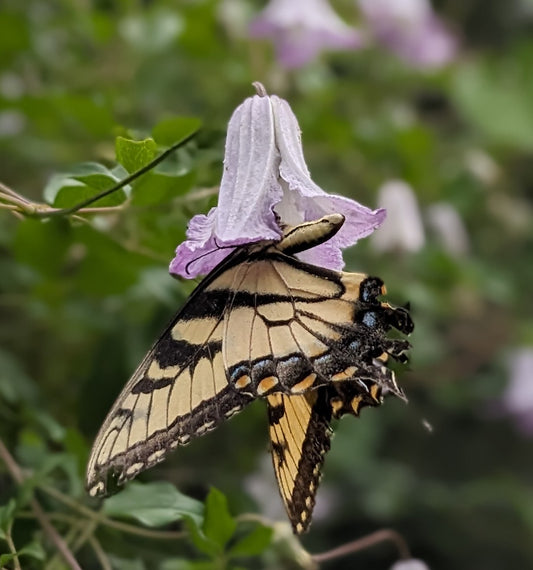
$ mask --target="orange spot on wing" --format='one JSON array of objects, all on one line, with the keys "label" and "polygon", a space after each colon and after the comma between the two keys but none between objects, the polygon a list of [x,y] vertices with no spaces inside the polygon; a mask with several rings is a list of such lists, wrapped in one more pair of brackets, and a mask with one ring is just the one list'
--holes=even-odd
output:
[{"label": "orange spot on wing", "polygon": [[269,376],[260,381],[257,388],[257,392],[260,396],[261,395],[267,392],[277,385],[279,381],[277,377],[273,376]]},{"label": "orange spot on wing", "polygon": [[332,375],[331,380],[334,381],[340,381],[352,378],[357,369],[355,366],[351,366],[349,367],[348,367],[343,371],[336,374]]},{"label": "orange spot on wing", "polygon": [[317,376],[316,373],[311,373],[301,381],[296,384],[291,388],[291,392],[296,393],[303,392],[312,386],[315,381]]},{"label": "orange spot on wing", "polygon": [[251,379],[249,375],[244,375],[235,381],[235,386],[239,389],[241,389],[251,383]]}]

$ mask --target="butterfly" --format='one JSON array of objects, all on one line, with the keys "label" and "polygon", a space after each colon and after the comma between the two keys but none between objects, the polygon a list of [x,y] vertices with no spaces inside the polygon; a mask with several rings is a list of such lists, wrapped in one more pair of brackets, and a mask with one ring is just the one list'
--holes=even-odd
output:
[{"label": "butterfly", "polygon": [[324,456],[330,446],[331,420],[346,414],[358,415],[363,406],[378,406],[388,392],[404,398],[387,363],[389,357],[404,363],[409,344],[406,340],[386,336],[392,328],[408,335],[414,328],[407,308],[395,307],[377,298],[386,292],[382,280],[359,273],[340,272],[304,263],[294,255],[329,240],[345,222],[342,214],[333,214],[286,229],[282,239],[236,247],[197,287],[140,364],[116,400],[96,437],[87,466],[87,490],[93,496],[106,494],[110,481],[120,485],[161,461],[172,450],[213,429],[259,397],[267,400],[272,459],[279,487],[294,532],[301,533],[309,527]]}]

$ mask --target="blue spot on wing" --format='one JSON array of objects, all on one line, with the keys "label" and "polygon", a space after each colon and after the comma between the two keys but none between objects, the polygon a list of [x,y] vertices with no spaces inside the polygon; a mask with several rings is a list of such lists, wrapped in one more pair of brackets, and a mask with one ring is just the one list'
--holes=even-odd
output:
[{"label": "blue spot on wing", "polygon": [[364,316],[362,320],[363,323],[367,326],[371,328],[375,327],[377,323],[377,316],[375,312],[367,312]]}]

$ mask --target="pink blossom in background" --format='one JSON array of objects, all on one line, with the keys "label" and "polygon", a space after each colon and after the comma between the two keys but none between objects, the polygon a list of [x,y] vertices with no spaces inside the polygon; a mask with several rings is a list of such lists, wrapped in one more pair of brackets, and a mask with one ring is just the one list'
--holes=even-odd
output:
[{"label": "pink blossom in background", "polygon": [[343,268],[342,248],[352,245],[358,240],[372,233],[385,219],[385,210],[372,210],[349,198],[328,194],[312,180],[304,158],[299,125],[288,103],[279,97],[266,95],[262,86],[258,86],[259,95],[247,99],[235,111],[228,125],[223,173],[217,206],[208,213],[194,216],[189,223],[186,240],[177,247],[175,257],[170,265],[170,272],[186,278],[192,278],[209,272],[229,254],[235,246],[266,240],[279,240],[283,234],[283,225],[293,226],[337,212],[345,215],[345,223],[336,235],[325,243],[299,254],[300,258],[310,263],[333,269]]},{"label": "pink blossom in background", "polygon": [[454,257],[460,258],[468,254],[470,247],[468,232],[459,213],[450,203],[440,202],[431,205],[426,209],[428,223],[438,241],[444,250],[449,254]]},{"label": "pink blossom in background", "polygon": [[378,205],[387,211],[387,217],[380,230],[372,236],[372,246],[379,251],[398,251],[415,252],[421,249],[425,243],[425,235],[420,211],[415,193],[408,184],[400,180],[390,180],[383,184],[378,191]]},{"label": "pink blossom in background", "polygon": [[390,570],[429,570],[429,568],[422,560],[416,559],[404,559],[406,560],[401,560],[397,562],[392,566]]},{"label": "pink blossom in background", "polygon": [[522,347],[513,351],[509,360],[509,376],[508,383],[502,398],[503,409],[514,418],[520,430],[527,435],[533,435],[533,347]]},{"label": "pink blossom in background", "polygon": [[434,12],[428,0],[357,0],[358,5],[375,39],[394,52],[407,63],[413,66],[423,68],[437,68],[445,65],[454,59],[457,52],[457,39]]},{"label": "pink blossom in background", "polygon": [[324,50],[343,50],[357,49],[363,45],[363,39],[361,34],[357,29],[346,24],[335,12],[326,0],[270,0],[266,7],[250,24],[250,35],[259,38],[268,38],[273,41],[276,51],[278,60],[285,68],[298,68],[313,60]]}]

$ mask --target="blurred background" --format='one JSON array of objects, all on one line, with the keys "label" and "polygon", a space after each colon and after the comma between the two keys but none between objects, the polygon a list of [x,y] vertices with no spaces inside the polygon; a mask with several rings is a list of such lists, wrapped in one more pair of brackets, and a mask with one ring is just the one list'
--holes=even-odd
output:
[{"label": "blurred background", "polygon": [[[135,200],[128,199],[130,188],[95,211],[43,221],[9,211],[14,204],[5,187],[0,189],[0,435],[4,445],[33,482],[18,486],[0,458],[0,554],[28,545],[21,568],[42,569],[67,568],[32,516],[27,500],[33,491],[84,569],[296,568],[298,556],[273,539],[260,553],[222,567],[208,561],[187,541],[137,536],[95,524],[89,533],[85,510],[99,507],[84,494],[83,477],[89,447],[110,405],[155,338],[197,283],[171,280],[167,267],[191,217],[214,206],[221,175],[226,125],[235,107],[252,94],[252,80],[289,102],[302,127],[305,158],[315,181],[328,192],[349,196],[370,207],[386,206],[389,218],[383,228],[344,253],[347,269],[382,276],[394,304],[410,302],[415,323],[410,364],[397,375],[410,403],[388,399],[383,406],[340,421],[325,466],[312,528],[301,544],[315,554],[386,527],[403,535],[413,554],[434,570],[533,569],[533,294],[533,166],[533,1],[469,0],[337,1],[153,0],[3,0],[0,12],[0,182],[32,202],[68,207],[126,175],[129,168],[116,149],[115,136],[142,141],[152,135],[160,151],[170,144],[165,128],[202,121],[200,133],[152,173]],[[226,494],[231,514],[256,513],[286,524],[268,454],[265,405],[258,401],[239,416],[139,477],[143,481],[170,481],[182,492],[203,501],[211,484]],[[324,564],[324,568],[389,568],[398,555],[390,543]],[[5,568],[16,568],[14,559],[4,559]]]}]

